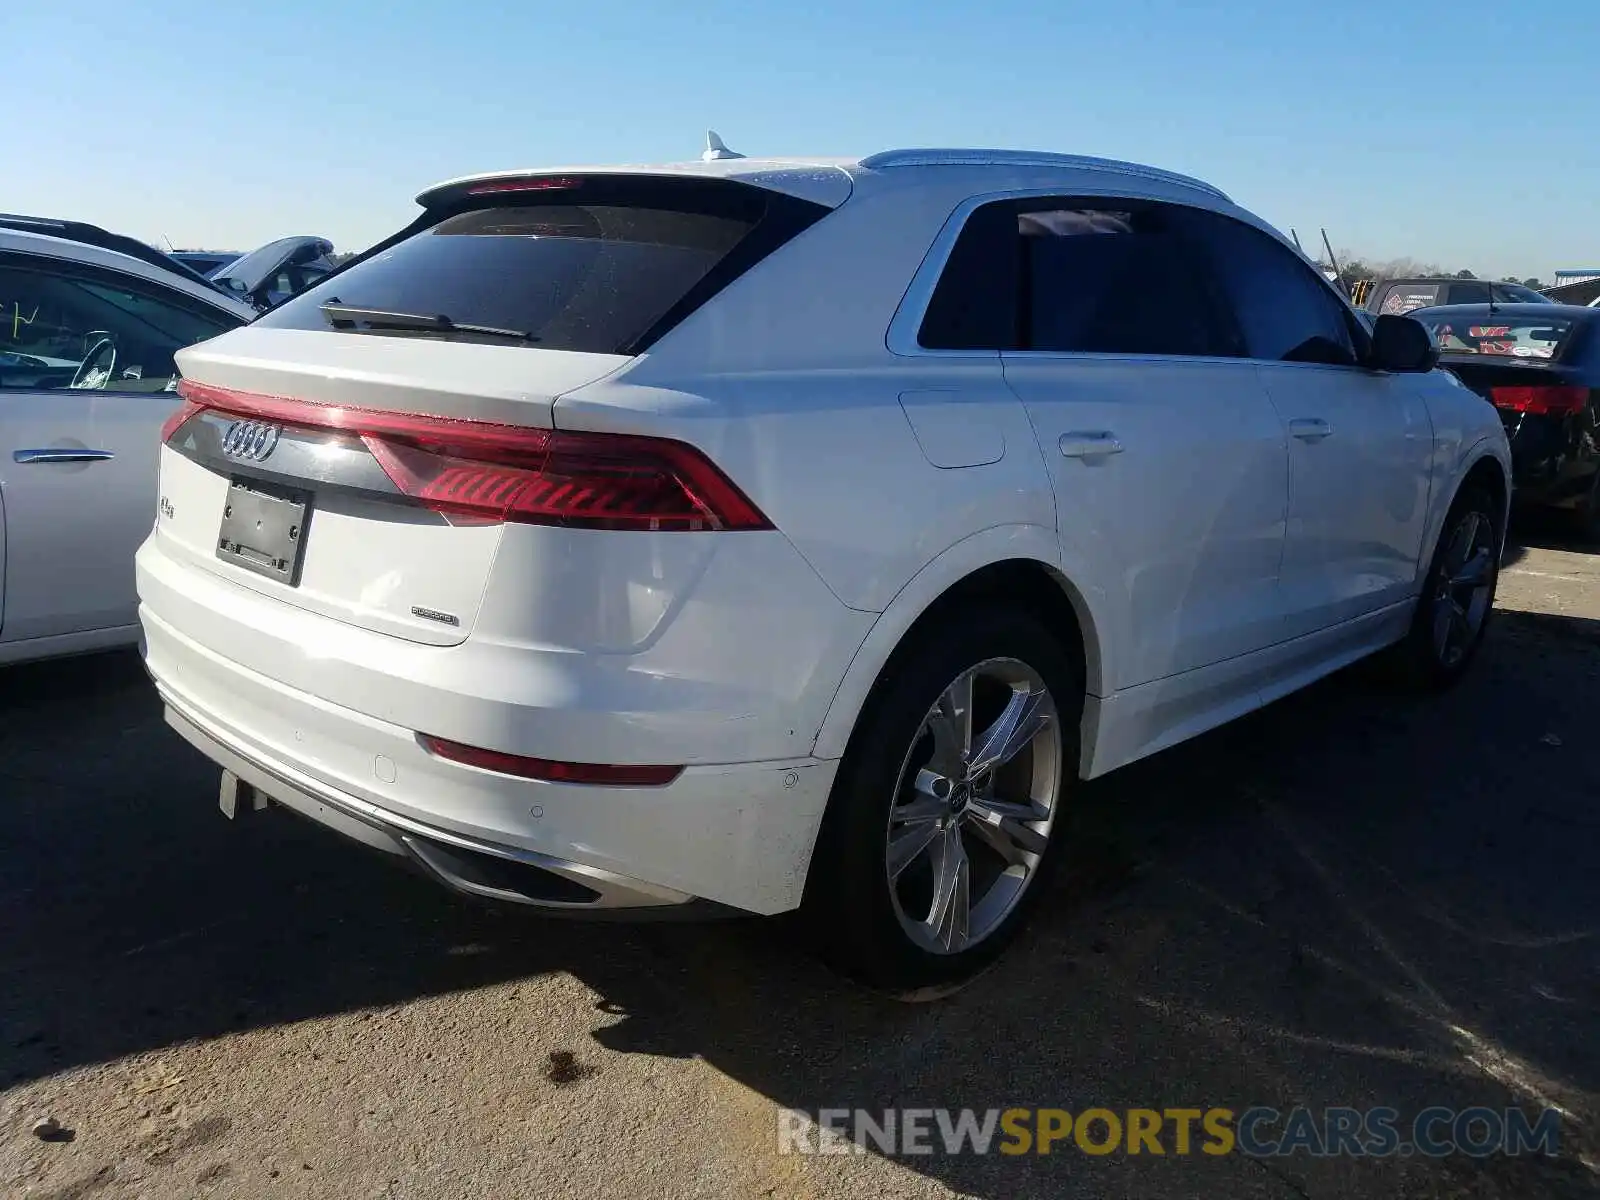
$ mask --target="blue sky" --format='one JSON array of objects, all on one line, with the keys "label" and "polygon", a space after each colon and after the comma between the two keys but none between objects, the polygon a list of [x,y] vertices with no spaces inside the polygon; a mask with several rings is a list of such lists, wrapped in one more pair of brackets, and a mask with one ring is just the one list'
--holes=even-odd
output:
[{"label": "blue sky", "polygon": [[970,145],[1051,149],[1136,159],[1205,177],[1309,245],[1325,225],[1335,245],[1381,259],[1405,256],[1519,276],[1600,263],[1600,0],[1357,0],[1118,0],[1111,4],[1053,0],[801,0],[592,0],[584,4],[307,0],[238,2],[57,0],[7,6],[0,18],[0,101],[11,114],[0,171],[0,209],[75,217],[177,245],[243,249],[287,233],[318,233],[358,249],[409,220],[420,188],[456,174],[539,163],[661,161],[694,157],[709,126],[747,154],[855,154],[893,146]]}]

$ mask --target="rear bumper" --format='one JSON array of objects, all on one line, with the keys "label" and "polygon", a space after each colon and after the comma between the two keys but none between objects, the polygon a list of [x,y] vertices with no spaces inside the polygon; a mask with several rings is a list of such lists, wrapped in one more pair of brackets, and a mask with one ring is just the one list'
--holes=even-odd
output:
[{"label": "rear bumper", "polygon": [[1587,494],[1600,462],[1565,420],[1535,414],[1523,416],[1515,427],[1507,430],[1513,465],[1513,481],[1517,504],[1530,506],[1570,504]]},{"label": "rear bumper", "polygon": [[[698,765],[788,761],[809,757],[840,682],[877,615],[843,607],[780,533],[730,534],[713,550],[673,565],[675,534],[623,536],[529,526],[503,538],[475,627],[459,644],[430,644],[345,622],[264,591],[260,582],[157,531],[140,548],[135,561],[141,620],[155,619],[226,661],[322,704],[465,745],[542,758],[585,763]],[[369,586],[380,593],[395,581],[379,578]],[[651,568],[672,578],[651,582]]]},{"label": "rear bumper", "polygon": [[1513,503],[1519,507],[1556,506],[1575,504],[1587,496],[1594,483],[1598,465],[1594,460],[1550,459],[1518,462],[1513,477]]},{"label": "rear bumper", "polygon": [[207,729],[202,719],[169,700],[165,712],[165,722],[194,747],[222,767],[225,807],[249,803],[252,792],[365,845],[405,859],[452,890],[479,897],[547,909],[596,912],[615,909],[695,909],[692,895],[534,852],[466,837],[394,814],[320,784],[284,765],[261,763],[240,755]]},{"label": "rear bumper", "polygon": [[[799,906],[817,831],[838,764],[816,759],[691,766],[665,787],[616,788],[525,780],[435,758],[422,747],[414,730],[334,704],[248,668],[190,639],[145,605],[141,610],[144,658],[176,729],[203,753],[271,799],[371,846],[404,856],[459,890],[485,895],[519,889],[522,894],[498,896],[553,911],[659,909],[697,899],[755,914],[775,914]],[[513,884],[485,858],[512,865]]]}]

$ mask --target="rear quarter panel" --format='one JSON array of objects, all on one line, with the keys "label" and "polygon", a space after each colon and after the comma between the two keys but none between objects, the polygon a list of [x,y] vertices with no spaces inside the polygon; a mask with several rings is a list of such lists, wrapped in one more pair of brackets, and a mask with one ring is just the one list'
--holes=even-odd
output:
[{"label": "rear quarter panel", "polygon": [[[756,374],[684,380],[682,389],[643,388],[617,379],[586,390],[577,413],[558,403],[557,426],[581,419],[583,428],[612,428],[679,438],[702,449],[752,498],[840,603],[876,618],[859,627],[850,658],[838,665],[815,734],[814,754],[827,759],[842,754],[861,705],[889,656],[919,616],[950,587],[986,565],[1011,559],[1035,560],[1070,578],[1073,571],[1062,563],[1053,493],[1034,431],[1019,400],[1002,386],[998,360],[931,360],[924,366],[859,375],[820,372]],[[1101,656],[1093,640],[1092,593],[1070,591],[1088,639],[1092,687],[1098,680]],[[959,439],[939,437],[943,421],[952,430],[967,429],[974,452],[961,456]],[[957,467],[935,466],[929,456],[968,463]],[[907,408],[916,413],[922,439],[912,425]],[[934,398],[950,395],[949,413]],[[968,409],[982,412],[979,431]],[[771,635],[785,636],[777,621]]]},{"label": "rear quarter panel", "polygon": [[1419,576],[1426,571],[1446,516],[1464,478],[1477,462],[1487,457],[1498,463],[1509,490],[1511,475],[1511,456],[1504,428],[1494,407],[1443,370],[1436,370],[1417,380],[1417,387],[1425,399],[1434,430],[1434,453],[1432,467],[1432,493],[1428,534],[1423,540]]}]

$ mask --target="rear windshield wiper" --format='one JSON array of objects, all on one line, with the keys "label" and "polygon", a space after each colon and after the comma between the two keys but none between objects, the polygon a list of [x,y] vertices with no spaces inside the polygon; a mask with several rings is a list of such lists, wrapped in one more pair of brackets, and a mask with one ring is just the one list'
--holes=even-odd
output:
[{"label": "rear windshield wiper", "polygon": [[370,328],[383,329],[451,332],[473,334],[529,342],[541,341],[539,337],[528,332],[484,325],[456,322],[443,313],[435,315],[394,311],[342,304],[336,300],[331,300],[320,305],[320,309],[331,324],[337,327],[364,324]]}]

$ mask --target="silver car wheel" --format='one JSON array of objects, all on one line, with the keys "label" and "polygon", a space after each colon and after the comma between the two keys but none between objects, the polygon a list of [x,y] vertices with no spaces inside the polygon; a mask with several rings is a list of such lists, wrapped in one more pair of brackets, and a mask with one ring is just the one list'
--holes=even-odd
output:
[{"label": "silver car wheel", "polygon": [[1445,668],[1454,667],[1466,655],[1483,626],[1491,603],[1495,569],[1496,538],[1493,522],[1481,512],[1472,510],[1463,514],[1452,531],[1441,560],[1432,602],[1432,646],[1438,662]]},{"label": "silver car wheel", "polygon": [[1015,909],[1036,874],[1056,820],[1062,773],[1062,739],[1057,705],[1040,675],[1021,660],[997,657],[967,669],[946,687],[925,717],[903,760],[889,814],[885,863],[890,895],[902,928],[918,947],[939,954],[954,954],[971,948],[992,935]]}]

